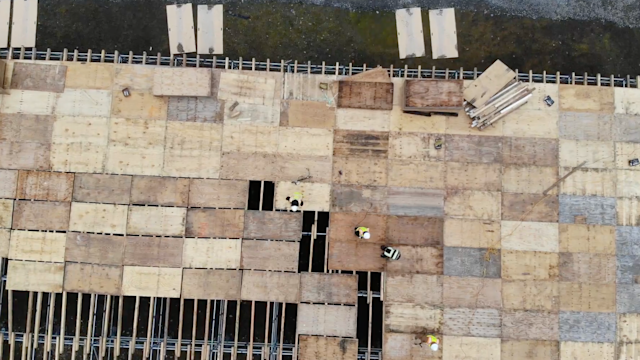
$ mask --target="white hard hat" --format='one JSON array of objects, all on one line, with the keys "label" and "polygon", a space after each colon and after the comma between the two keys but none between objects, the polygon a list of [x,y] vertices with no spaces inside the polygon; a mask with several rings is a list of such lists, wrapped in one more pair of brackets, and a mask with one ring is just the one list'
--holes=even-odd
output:
[{"label": "white hard hat", "polygon": [[433,351],[437,351],[438,349],[438,344],[436,343],[432,343],[430,346],[430,347]]},{"label": "white hard hat", "polygon": [[363,234],[363,238],[366,239],[370,239],[370,234],[369,232],[366,232]]},{"label": "white hard hat", "polygon": [[298,206],[294,206],[296,205],[292,206],[291,205],[291,210],[294,212],[298,211]]}]

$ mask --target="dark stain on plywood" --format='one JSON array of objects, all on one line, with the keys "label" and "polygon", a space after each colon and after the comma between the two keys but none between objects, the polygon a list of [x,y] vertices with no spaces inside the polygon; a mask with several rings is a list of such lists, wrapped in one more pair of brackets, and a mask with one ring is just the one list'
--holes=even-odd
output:
[{"label": "dark stain on plywood", "polygon": [[461,109],[463,105],[463,80],[442,80],[420,79],[408,79],[405,83],[404,104],[405,108],[438,108]]},{"label": "dark stain on plywood", "polygon": [[393,83],[339,81],[339,89],[337,103],[338,108],[355,108],[364,109],[387,110],[391,110],[393,106]]},{"label": "dark stain on plywood", "polygon": [[346,156],[367,157],[382,158],[386,159],[388,157],[389,143],[389,132],[360,131],[340,130],[335,130],[334,135],[334,156]]}]

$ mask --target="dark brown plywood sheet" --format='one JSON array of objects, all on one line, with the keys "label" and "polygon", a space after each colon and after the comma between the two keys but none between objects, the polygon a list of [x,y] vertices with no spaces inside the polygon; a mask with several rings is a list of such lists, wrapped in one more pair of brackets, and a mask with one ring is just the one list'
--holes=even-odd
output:
[{"label": "dark brown plywood sheet", "polygon": [[334,156],[344,156],[369,157],[387,159],[389,147],[389,132],[364,131],[346,130],[334,130],[334,149],[333,147]]},{"label": "dark brown plywood sheet", "polygon": [[178,238],[145,237],[131,236],[127,236],[124,254],[124,266],[131,266],[168,267],[182,267],[183,239]]},{"label": "dark brown plywood sheet", "polygon": [[334,239],[329,241],[328,268],[334,270],[346,270],[384,272],[387,259],[381,258],[381,244],[368,242],[365,240],[350,240]]},{"label": "dark brown plywood sheet", "polygon": [[20,171],[18,177],[17,198],[22,199],[54,201],[71,201],[74,183],[74,173],[59,173],[35,171]]},{"label": "dark brown plywood sheet", "polygon": [[247,203],[249,183],[248,181],[234,180],[195,179],[191,179],[189,189],[189,207],[233,208],[238,209],[245,209]]},{"label": "dark brown plywood sheet", "polygon": [[502,193],[502,220],[540,222],[558,222],[559,206],[558,196],[554,195],[530,194]]},{"label": "dark brown plywood sheet", "polygon": [[43,91],[60,93],[64,92],[66,79],[67,66],[61,65],[40,64],[30,63],[15,63],[13,67],[13,73],[11,79],[11,89],[28,90]]},{"label": "dark brown plywood sheet", "polygon": [[23,201],[17,200],[14,205],[13,224],[13,229],[38,230],[59,230],[61,231],[68,230],[70,214],[70,207],[71,203],[65,202]]},{"label": "dark brown plywood sheet", "polygon": [[186,221],[186,237],[203,237],[226,238],[240,238],[243,236],[244,222],[245,220],[244,211],[240,210],[214,209],[188,209]]},{"label": "dark brown plywood sheet", "polygon": [[241,269],[297,272],[298,268],[298,262],[300,242],[274,241],[249,240],[242,240],[241,261]]},{"label": "dark brown plywood sheet", "polygon": [[324,337],[322,336],[315,336],[299,335],[299,360],[356,360],[358,355],[358,339]]},{"label": "dark brown plywood sheet", "polygon": [[389,261],[387,265],[387,272],[390,274],[412,274],[416,273],[420,274],[439,275],[443,275],[443,252],[442,247],[408,246],[401,245],[393,247],[401,252],[401,259],[397,261]]},{"label": "dark brown plywood sheet", "polygon": [[63,287],[64,291],[71,292],[112,295],[120,295],[122,288],[122,276],[123,268],[120,266],[115,266],[91,264],[66,263]]},{"label": "dark brown plywood sheet", "polygon": [[331,210],[339,212],[365,212],[383,214],[388,213],[387,196],[387,187],[347,185],[333,185],[332,188]]},{"label": "dark brown plywood sheet", "polygon": [[442,246],[443,242],[443,231],[444,223],[443,218],[415,216],[389,216],[387,219],[387,231],[386,238],[388,244],[403,245],[436,246]]},{"label": "dark brown plywood sheet", "polygon": [[512,310],[504,310],[503,314],[502,335],[503,339],[532,340],[559,340],[559,316],[557,312],[528,311]]},{"label": "dark brown plywood sheet", "polygon": [[486,163],[497,163],[501,162],[503,157],[502,150],[502,137],[486,136],[458,135],[445,135],[445,160],[455,162]]},{"label": "dark brown plywood sheet", "polygon": [[34,170],[48,170],[50,167],[50,159],[51,141],[53,126],[55,120],[55,116],[43,115],[9,114],[0,114],[0,168]]},{"label": "dark brown plywood sheet", "polygon": [[130,203],[135,204],[145,204],[186,207],[188,203],[189,191],[189,179],[164,177],[142,176],[134,176],[132,182]]},{"label": "dark brown plywood sheet", "polygon": [[414,188],[390,187],[387,191],[387,201],[389,214],[394,215],[423,216],[440,217],[444,216],[444,202],[445,192],[442,190],[438,190]]},{"label": "dark brown plywood sheet", "polygon": [[65,247],[65,261],[72,262],[90,263],[106,265],[122,265],[124,256],[125,237],[119,236],[100,235],[75,233],[67,233],[67,237]]},{"label": "dark brown plywood sheet", "polygon": [[404,92],[404,104],[405,108],[463,108],[463,80],[441,80],[419,79],[408,79],[405,83]]},{"label": "dark brown plywood sheet", "polygon": [[294,213],[290,212],[250,211],[245,211],[244,238],[253,239],[291,240],[300,240],[302,236],[302,213],[298,212]]},{"label": "dark brown plywood sheet", "polygon": [[209,97],[192,97],[170,96],[168,101],[167,120],[172,121],[194,122],[205,123],[222,123],[224,118],[225,102]]},{"label": "dark brown plywood sheet", "polygon": [[[379,215],[367,213],[346,213],[334,212],[330,214],[329,227],[329,241],[337,240],[344,241],[375,243],[381,245],[385,243],[385,237],[387,230],[387,217],[383,215]],[[355,228],[359,226],[369,227],[370,237],[368,240],[360,239],[355,235]]]},{"label": "dark brown plywood sheet", "polygon": [[243,272],[241,296],[241,300],[267,301],[291,303],[299,303],[300,281],[300,274],[279,272],[251,271],[245,270]]},{"label": "dark brown plywood sheet", "polygon": [[503,163],[508,164],[546,166],[558,166],[558,139],[535,138],[519,137],[503,137]]},{"label": "dark brown plywood sheet", "polygon": [[300,302],[318,303],[339,304],[348,304],[355,305],[357,302],[358,286],[358,276],[349,274],[331,274],[306,272],[301,274],[300,285]]},{"label": "dark brown plywood sheet", "polygon": [[16,192],[18,175],[18,171],[14,170],[8,170],[0,169],[0,198],[5,198],[12,199],[16,197]]},{"label": "dark brown plywood sheet", "polygon": [[198,269],[183,269],[182,292],[182,297],[190,299],[209,299],[232,300],[236,300],[240,299],[241,291],[242,271],[234,270],[220,270]]},{"label": "dark brown plywood sheet", "polygon": [[393,106],[393,84],[385,82],[363,82],[339,81],[339,87],[337,101],[338,108],[355,108],[366,109],[391,110]]},{"label": "dark brown plywood sheet", "polygon": [[82,174],[78,173],[75,178],[73,197],[73,201],[86,202],[106,203],[115,204],[129,204],[130,199],[132,176],[116,175],[88,174]]}]

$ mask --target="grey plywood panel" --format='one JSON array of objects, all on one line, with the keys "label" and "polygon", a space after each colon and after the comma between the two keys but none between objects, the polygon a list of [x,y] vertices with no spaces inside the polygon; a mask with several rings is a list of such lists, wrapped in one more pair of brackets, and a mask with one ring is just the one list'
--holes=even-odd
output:
[{"label": "grey plywood panel", "polygon": [[331,202],[332,206],[331,211],[342,212],[367,212],[380,214],[384,214],[388,212],[387,195],[387,187],[362,186],[346,185],[333,185]]},{"label": "grey plywood panel", "polygon": [[300,240],[302,233],[302,214],[299,212],[293,213],[289,212],[245,211],[244,238],[255,239],[290,240]]},{"label": "grey plywood panel", "polygon": [[558,139],[518,137],[503,137],[503,163],[508,164],[546,166],[558,166]]},{"label": "grey plywood panel", "polygon": [[84,202],[107,203],[114,204],[129,204],[131,189],[132,177],[123,175],[82,174],[76,174],[75,178],[73,196],[73,201]]},{"label": "grey plywood panel", "polygon": [[613,114],[599,114],[584,112],[566,112],[562,111],[560,115],[558,123],[559,131],[559,135],[561,139],[579,140],[608,141],[612,140],[612,136]]},{"label": "grey plywood panel", "polygon": [[620,226],[616,228],[616,255],[640,255],[640,227]]},{"label": "grey plywood panel", "polygon": [[479,163],[497,163],[502,162],[503,155],[502,150],[502,137],[484,136],[458,135],[447,135],[445,138],[445,161]]},{"label": "grey plywood panel", "polygon": [[487,253],[487,248],[444,247],[444,275],[451,276],[499,278],[501,275],[501,257],[499,249],[496,254],[491,253],[488,261],[484,260]]},{"label": "grey plywood panel", "polygon": [[617,271],[616,275],[617,279],[617,283],[622,284],[640,284],[640,255],[616,255],[617,265]]},{"label": "grey plywood panel", "polygon": [[613,140],[616,141],[629,142],[640,143],[640,116],[636,115],[615,114],[614,120],[613,131]]},{"label": "grey plywood panel", "polygon": [[13,73],[11,77],[11,89],[28,90],[43,91],[60,93],[64,92],[67,69],[67,66],[61,65],[40,64],[30,63],[15,63],[13,69]]},{"label": "grey plywood panel", "polygon": [[61,231],[68,230],[70,215],[70,202],[24,201],[16,201],[14,206],[13,221],[13,229],[38,230],[59,230]]},{"label": "grey plywood panel", "polygon": [[502,323],[501,311],[496,309],[475,309],[459,308],[455,309],[445,308],[444,312],[443,335],[462,336],[485,337],[501,337]]},{"label": "grey plywood panel", "polygon": [[640,299],[640,284],[618,284],[616,289],[617,293],[616,300],[617,308],[617,312],[622,313],[640,313],[640,301],[637,300]]},{"label": "grey plywood panel", "polygon": [[578,223],[587,224],[610,225],[616,225],[616,198],[596,197],[560,195],[559,200],[559,223]]},{"label": "grey plywood panel", "polygon": [[211,97],[169,97],[167,120],[172,121],[199,122],[222,123],[224,116],[225,101],[221,100],[218,100]]},{"label": "grey plywood panel", "polygon": [[615,313],[572,312],[567,312],[561,311],[559,315],[559,321],[560,341],[595,342],[614,342],[616,339],[616,329],[617,319]]},{"label": "grey plywood panel", "polygon": [[388,187],[387,200],[389,214],[394,215],[419,216],[441,217],[444,216],[444,202],[445,192],[441,190],[410,188]]}]

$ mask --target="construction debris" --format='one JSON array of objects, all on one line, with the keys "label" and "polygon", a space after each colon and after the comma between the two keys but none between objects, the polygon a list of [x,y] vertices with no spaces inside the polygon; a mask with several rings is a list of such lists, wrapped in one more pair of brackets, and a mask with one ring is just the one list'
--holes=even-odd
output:
[{"label": "construction debris", "polygon": [[463,80],[413,79],[407,79],[404,88],[403,107],[403,111],[409,113],[423,115],[429,115],[432,113],[451,113],[456,114],[463,109],[464,102],[463,95]]},{"label": "construction debris", "polygon": [[640,161],[637,157],[636,159],[633,159],[629,161],[629,166],[636,166],[640,165]]},{"label": "construction debris", "polygon": [[442,148],[444,142],[442,138],[440,137],[439,137],[435,139],[434,148],[437,150],[443,149]]},{"label": "construction debris", "polygon": [[555,102],[554,101],[551,97],[547,95],[543,100],[547,106],[551,107]]}]

